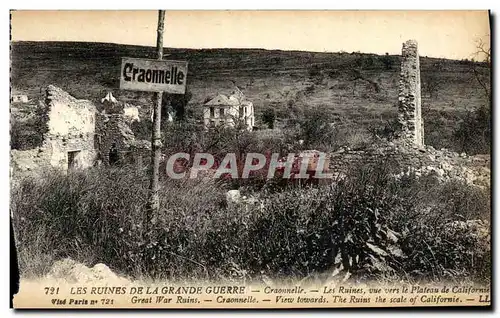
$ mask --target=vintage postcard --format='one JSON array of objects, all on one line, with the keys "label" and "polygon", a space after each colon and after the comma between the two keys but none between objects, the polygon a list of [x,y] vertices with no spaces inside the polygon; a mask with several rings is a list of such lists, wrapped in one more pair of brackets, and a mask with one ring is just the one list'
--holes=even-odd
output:
[{"label": "vintage postcard", "polygon": [[42,11],[12,10],[10,48],[10,209],[15,263],[12,272],[13,308],[230,308],[453,307],[460,306],[491,307],[491,106],[490,13],[486,11]]}]

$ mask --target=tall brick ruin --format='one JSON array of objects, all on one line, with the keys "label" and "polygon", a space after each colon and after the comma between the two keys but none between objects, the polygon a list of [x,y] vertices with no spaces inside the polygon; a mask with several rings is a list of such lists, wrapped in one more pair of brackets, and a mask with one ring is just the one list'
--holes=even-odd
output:
[{"label": "tall brick ruin", "polygon": [[421,104],[421,93],[420,70],[418,50],[418,43],[413,40],[409,40],[403,43],[402,51],[401,74],[400,72],[399,92],[398,109],[399,113],[398,120],[401,127],[400,137],[403,142],[415,146],[420,147],[424,146],[424,125],[422,117]]}]

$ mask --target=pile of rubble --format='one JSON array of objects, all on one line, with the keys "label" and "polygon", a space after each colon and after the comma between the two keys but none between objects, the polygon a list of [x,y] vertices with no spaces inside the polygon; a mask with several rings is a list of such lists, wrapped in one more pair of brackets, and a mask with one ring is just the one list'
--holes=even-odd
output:
[{"label": "pile of rubble", "polygon": [[446,149],[437,150],[430,146],[417,147],[417,146],[410,147],[400,142],[384,142],[386,141],[373,144],[363,149],[358,149],[342,148],[338,151],[331,154],[330,161],[330,170],[339,173],[345,172],[349,168],[356,164],[362,165],[367,164],[379,164],[384,161],[392,162],[400,168],[400,173],[395,175],[398,177],[413,174],[417,177],[428,175],[434,175],[441,181],[445,181],[453,179],[486,188],[490,186],[490,157],[487,155],[468,156],[465,152],[460,154]]},{"label": "pile of rubble", "polygon": [[483,255],[486,253],[490,252],[491,246],[491,233],[490,228],[491,226],[489,222],[480,220],[469,220],[465,221],[454,221],[446,224],[444,233],[449,241],[453,242],[460,238],[460,240],[475,246],[474,251],[479,255]]},{"label": "pile of rubble", "polygon": [[47,275],[47,279],[69,283],[77,283],[81,284],[94,283],[99,283],[105,285],[115,284],[126,285],[131,282],[125,278],[120,277],[114,273],[104,264],[99,263],[90,268],[69,258],[66,258],[55,262],[52,266],[50,271]]}]

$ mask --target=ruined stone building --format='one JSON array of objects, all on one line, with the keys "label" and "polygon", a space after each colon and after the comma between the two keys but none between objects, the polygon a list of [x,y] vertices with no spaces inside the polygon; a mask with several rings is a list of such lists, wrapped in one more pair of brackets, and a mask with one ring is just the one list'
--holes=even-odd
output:
[{"label": "ruined stone building", "polygon": [[232,93],[229,97],[219,93],[213,98],[209,100],[203,105],[204,123],[206,128],[213,126],[226,125],[234,127],[237,122],[239,121],[243,122],[247,130],[252,130],[255,124],[255,120],[253,103],[244,96],[239,89],[236,88],[236,91]]},{"label": "ruined stone building", "polygon": [[59,88],[51,85],[47,87],[45,100],[40,102],[39,107],[43,109],[45,119],[41,121],[45,126],[41,145],[32,149],[16,150],[11,150],[11,165],[14,173],[36,173],[53,168],[63,171],[88,168],[96,164],[111,164],[138,161],[142,161],[141,151],[149,148],[149,141],[136,141],[132,131],[128,125],[129,120],[124,116],[123,111],[119,112],[120,107],[115,99],[111,101],[116,112],[109,111],[112,107],[105,108],[108,112],[100,113],[92,102],[75,98]]},{"label": "ruined stone building", "polygon": [[[97,161],[99,163],[109,164],[136,163],[141,166],[143,159],[150,147],[150,141],[138,141],[129,125],[136,118],[131,118],[128,111],[132,109],[136,108],[126,103],[117,101],[110,92],[101,101],[103,106],[103,110],[98,116],[96,134],[96,149],[99,149]],[[136,115],[138,122],[138,111]]]},{"label": "ruined stone building", "polygon": [[97,162],[111,165],[120,164],[134,163],[142,167],[144,158],[147,158],[150,150],[150,142],[143,140],[136,140],[133,132],[127,122],[126,117],[122,114],[112,113],[114,114],[98,114],[98,127],[96,137],[96,147],[99,151]]},{"label": "ruined stone building", "polygon": [[108,92],[106,96],[101,99],[101,104],[106,106],[103,111],[104,113],[119,114],[123,115],[125,120],[131,123],[135,121],[140,122],[139,111],[139,107],[131,105],[127,103],[118,101],[111,92]]},{"label": "ruined stone building", "polygon": [[91,102],[84,100],[78,100],[62,90],[52,85],[47,88],[45,101],[41,103],[40,107],[46,107],[45,133],[43,137],[42,145],[33,149],[19,151],[17,150],[12,150],[12,162],[15,170],[27,171],[40,170],[52,167],[64,170],[75,168],[86,168],[93,165],[96,152],[94,148],[94,144],[96,113],[96,108]]}]

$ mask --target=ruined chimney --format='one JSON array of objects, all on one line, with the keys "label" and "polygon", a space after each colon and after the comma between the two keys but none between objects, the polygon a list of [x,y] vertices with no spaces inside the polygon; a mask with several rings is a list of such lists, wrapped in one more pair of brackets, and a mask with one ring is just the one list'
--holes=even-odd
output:
[{"label": "ruined chimney", "polygon": [[402,52],[402,57],[400,79],[399,85],[398,118],[401,128],[401,133],[400,138],[406,143],[420,147],[424,145],[424,128],[421,107],[421,94],[420,71],[418,48],[418,43],[414,40],[409,40],[403,43]]}]

